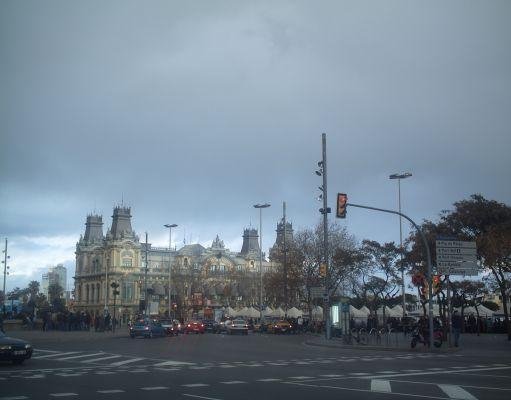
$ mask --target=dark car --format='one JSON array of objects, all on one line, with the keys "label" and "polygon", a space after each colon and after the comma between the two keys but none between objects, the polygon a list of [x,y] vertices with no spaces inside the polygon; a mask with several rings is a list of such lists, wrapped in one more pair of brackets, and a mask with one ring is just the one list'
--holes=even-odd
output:
[{"label": "dark car", "polygon": [[163,328],[164,328],[167,335],[177,336],[180,332],[180,324],[175,320],[165,319],[161,319],[160,322]]},{"label": "dark car", "polygon": [[13,364],[21,364],[27,359],[31,358],[33,350],[32,346],[27,342],[23,340],[10,337],[6,336],[3,332],[0,331],[0,360],[5,361],[12,361]]},{"label": "dark car", "polygon": [[204,324],[200,321],[190,321],[186,323],[185,328],[185,332],[186,334],[190,333],[194,333],[199,334],[199,333],[204,334],[205,330]]},{"label": "dark car", "polygon": [[156,320],[145,318],[147,319],[140,319],[136,320],[134,324],[129,328],[130,337],[133,338],[140,336],[146,338],[152,338],[155,336],[166,336],[166,331],[163,327],[161,323]]},{"label": "dark car", "polygon": [[212,320],[203,320],[204,327],[206,332],[211,333],[215,333],[216,329],[217,329],[216,325],[217,325],[216,321]]}]

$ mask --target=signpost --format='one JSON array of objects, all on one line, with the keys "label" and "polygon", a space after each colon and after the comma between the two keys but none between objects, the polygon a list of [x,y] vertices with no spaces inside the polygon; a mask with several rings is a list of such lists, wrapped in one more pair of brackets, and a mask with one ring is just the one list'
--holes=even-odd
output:
[{"label": "signpost", "polygon": [[477,260],[477,253],[476,242],[472,241],[471,242],[454,240],[437,240],[436,243],[437,269],[437,273],[444,275],[468,275],[472,276],[477,275],[478,271]]},{"label": "signpost", "polygon": [[451,346],[452,330],[451,316],[452,314],[450,292],[450,286],[449,275],[477,276],[478,272],[477,259],[477,253],[476,242],[472,242],[446,239],[436,239],[437,273],[439,274],[446,275],[447,290],[448,310],[449,342],[449,346]]}]

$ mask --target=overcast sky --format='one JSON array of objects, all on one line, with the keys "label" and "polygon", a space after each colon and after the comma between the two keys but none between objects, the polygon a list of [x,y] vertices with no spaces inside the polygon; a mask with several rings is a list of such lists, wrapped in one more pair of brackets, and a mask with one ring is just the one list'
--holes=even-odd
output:
[{"label": "overcast sky", "polygon": [[[435,218],[440,211],[476,192],[510,205],[511,137],[511,1],[180,1],[3,1],[0,7],[0,238],[8,237],[11,270],[6,289],[40,278],[43,268],[63,262],[74,273],[74,247],[84,229],[86,214],[95,211],[103,215],[105,226],[110,224],[113,206],[123,201],[132,207],[132,225],[141,238],[146,230],[153,245],[167,246],[168,236],[163,223],[180,224],[173,232],[175,246],[196,241],[209,246],[217,233],[231,250],[240,251],[244,227],[259,226],[259,213],[251,205],[264,201],[273,205],[263,212],[263,250],[272,245],[284,200],[295,229],[312,226],[319,221],[318,187],[322,180],[313,173],[321,156],[321,132],[327,133],[329,204],[333,209],[336,192],[346,192],[352,202],[397,210],[397,182],[388,180],[389,173],[410,171],[414,176],[402,182],[402,210],[414,219]],[[342,223],[360,240],[399,241],[398,218],[351,208]]]}]

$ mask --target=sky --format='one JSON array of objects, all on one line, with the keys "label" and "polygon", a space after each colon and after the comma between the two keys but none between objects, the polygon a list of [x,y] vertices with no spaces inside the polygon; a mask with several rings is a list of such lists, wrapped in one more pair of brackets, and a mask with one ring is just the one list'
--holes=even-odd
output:
[{"label": "sky", "polygon": [[[287,202],[287,216],[296,231],[320,222],[318,195],[321,179],[314,172],[321,157],[321,133],[326,133],[329,207],[335,208],[335,193],[347,193],[350,202],[397,210],[397,182],[387,179],[391,173],[412,172],[412,177],[401,182],[402,211],[415,220],[436,219],[440,211],[475,193],[511,205],[511,156],[511,1],[233,1],[2,1],[0,5],[0,240],[7,238],[10,270],[6,291],[39,279],[48,266],[62,263],[67,267],[70,286],[74,269],[75,245],[85,228],[85,216],[93,211],[102,215],[107,229],[115,204],[131,205],[133,230],[156,246],[168,246],[168,231],[162,225],[174,222],[173,246],[197,242],[208,246],[218,233],[232,251],[241,250],[243,228],[259,226],[259,213],[252,205],[266,202],[272,205],[263,211],[263,251],[274,243],[276,223],[282,216],[282,202]],[[346,220],[339,220],[356,238],[399,242],[399,220],[394,216],[349,207]],[[410,227],[404,223],[405,237]]]}]

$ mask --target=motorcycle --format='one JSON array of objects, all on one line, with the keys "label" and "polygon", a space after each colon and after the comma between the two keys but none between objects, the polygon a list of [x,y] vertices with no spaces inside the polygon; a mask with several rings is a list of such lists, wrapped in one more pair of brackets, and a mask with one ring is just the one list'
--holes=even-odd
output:
[{"label": "motorcycle", "polygon": [[[415,348],[418,343],[422,343],[426,346],[429,346],[429,338],[421,334],[421,332],[417,326],[412,333],[411,348]],[[436,348],[442,347],[443,339],[443,334],[441,329],[435,329],[433,333],[433,343]]]}]

